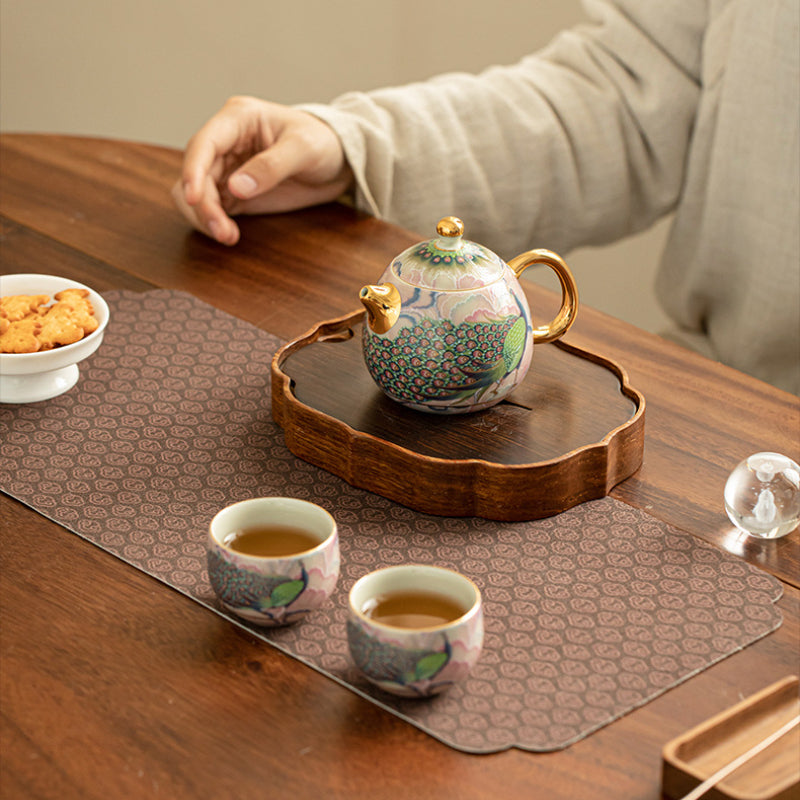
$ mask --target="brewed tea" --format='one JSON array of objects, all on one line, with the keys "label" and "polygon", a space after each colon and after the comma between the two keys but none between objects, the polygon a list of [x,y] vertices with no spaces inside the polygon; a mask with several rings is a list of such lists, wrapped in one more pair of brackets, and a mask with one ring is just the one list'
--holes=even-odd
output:
[{"label": "brewed tea", "polygon": [[448,624],[462,616],[469,610],[448,597],[427,591],[407,590],[379,596],[367,604],[363,610],[364,615],[380,623],[396,627],[418,629]]},{"label": "brewed tea", "polygon": [[224,544],[231,549],[242,554],[253,556],[280,557],[293,555],[313,549],[320,544],[320,540],[304,529],[287,525],[261,525],[249,527],[234,531],[225,537]]}]

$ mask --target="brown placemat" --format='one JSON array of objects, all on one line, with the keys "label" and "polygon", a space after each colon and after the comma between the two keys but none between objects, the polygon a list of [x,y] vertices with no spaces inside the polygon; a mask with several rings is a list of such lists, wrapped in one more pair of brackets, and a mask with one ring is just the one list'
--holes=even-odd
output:
[{"label": "brown placemat", "polygon": [[[779,581],[735,558],[610,497],[584,504],[550,519],[521,523],[426,516],[359,489],[290,455],[270,414],[270,362],[280,340],[183,293],[161,290],[144,293],[113,292],[106,295],[112,315],[103,345],[82,367],[78,385],[65,395],[42,403],[0,407],[0,488],[35,510],[204,605],[451,746],[469,752],[492,752],[513,747],[539,752],[563,748],[778,628],[782,617],[774,604],[783,592]],[[486,638],[481,660],[466,682],[431,700],[405,700],[385,694],[361,679],[349,659],[345,629],[347,592],[358,577],[377,566],[409,561],[437,564],[462,571],[479,585],[485,601]],[[265,632],[221,611],[207,581],[204,542],[208,521],[223,505],[263,494],[307,498],[329,509],[341,528],[342,573],[330,604],[296,626]]]}]

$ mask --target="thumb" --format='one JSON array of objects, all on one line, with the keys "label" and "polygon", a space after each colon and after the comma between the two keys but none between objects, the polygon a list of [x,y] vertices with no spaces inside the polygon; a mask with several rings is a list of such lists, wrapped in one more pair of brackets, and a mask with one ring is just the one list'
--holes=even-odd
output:
[{"label": "thumb", "polygon": [[231,175],[228,181],[228,189],[232,195],[240,199],[248,199],[259,193],[259,185],[257,179],[248,171],[240,170]]},{"label": "thumb", "polygon": [[233,173],[228,180],[228,189],[234,197],[245,200],[270,191],[285,180],[307,168],[307,154],[301,145],[290,138],[277,140],[272,146],[253,157]]}]

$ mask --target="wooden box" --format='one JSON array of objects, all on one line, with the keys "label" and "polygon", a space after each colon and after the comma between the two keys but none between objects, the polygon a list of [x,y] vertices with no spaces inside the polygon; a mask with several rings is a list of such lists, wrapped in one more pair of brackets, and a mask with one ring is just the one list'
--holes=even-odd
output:
[{"label": "wooden box", "polygon": [[[720,769],[779,729],[800,714],[800,698],[798,694],[798,678],[791,675],[703,723],[668,743],[664,748],[662,762],[662,788],[665,795],[673,800],[681,798]],[[703,796],[709,800],[798,800],[800,796],[800,728],[795,727],[722,780]]]}]

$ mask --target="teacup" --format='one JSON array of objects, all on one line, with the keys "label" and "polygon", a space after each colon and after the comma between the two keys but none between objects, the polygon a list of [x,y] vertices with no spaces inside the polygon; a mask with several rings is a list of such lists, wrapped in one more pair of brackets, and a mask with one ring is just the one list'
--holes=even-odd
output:
[{"label": "teacup", "polygon": [[405,564],[383,568],[365,575],[356,582],[349,593],[348,644],[355,664],[368,680],[385,691],[405,697],[427,697],[443,691],[466,677],[479,658],[483,642],[483,615],[480,591],[472,581],[455,571],[430,565]]},{"label": "teacup", "polygon": [[304,500],[282,497],[264,497],[241,501],[222,509],[210,523],[207,544],[207,557],[210,582],[223,607],[244,619],[262,626],[280,626],[295,622],[323,604],[333,592],[339,576],[340,557],[337,527],[334,519],[324,508]]}]

